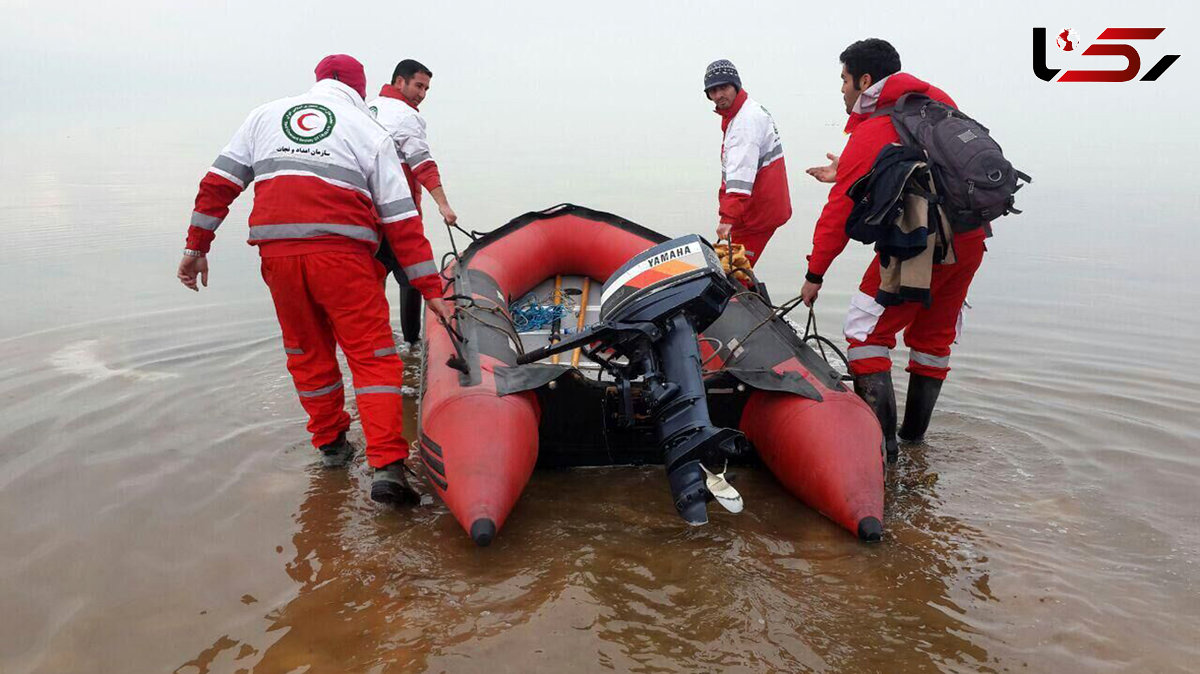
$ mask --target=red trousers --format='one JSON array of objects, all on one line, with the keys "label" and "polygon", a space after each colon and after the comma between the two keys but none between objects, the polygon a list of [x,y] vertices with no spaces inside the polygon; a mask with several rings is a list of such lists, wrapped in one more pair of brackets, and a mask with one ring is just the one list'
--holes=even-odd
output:
[{"label": "red trousers", "polygon": [[340,346],[351,368],[358,410],[367,444],[366,451],[369,465],[378,468],[408,457],[408,446],[403,434],[403,364],[396,351],[383,282],[387,270],[367,252],[323,252],[262,259],[262,274],[271,292],[283,337],[287,363],[301,403],[309,416],[308,430],[316,447],[327,444],[348,428],[351,420],[344,408],[344,388],[334,346]]},{"label": "red trousers", "polygon": [[880,281],[878,257],[869,266],[860,285],[860,292],[852,298],[844,328],[849,347],[847,354],[852,374],[859,375],[890,371],[892,364],[889,351],[896,346],[896,333],[904,329],[904,341],[909,350],[908,372],[944,380],[948,374],[951,345],[957,340],[961,316],[969,286],[981,262],[985,248],[982,235],[955,239],[956,264],[934,266],[930,287],[931,301],[929,308],[915,302],[885,307],[874,300]]},{"label": "red trousers", "polygon": [[774,233],[775,229],[770,229],[763,231],[746,232],[735,228],[731,232],[731,239],[733,243],[744,245],[746,256],[751,266],[754,267],[761,255],[766,245]]}]

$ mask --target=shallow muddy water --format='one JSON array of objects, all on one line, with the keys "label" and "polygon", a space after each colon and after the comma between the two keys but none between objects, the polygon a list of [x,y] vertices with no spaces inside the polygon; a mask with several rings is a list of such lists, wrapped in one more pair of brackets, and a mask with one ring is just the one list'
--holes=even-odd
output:
[{"label": "shallow muddy water", "polygon": [[[4,530],[0,668],[7,672],[176,671],[560,671],[566,662],[579,671],[1185,671],[1200,653],[1197,635],[1197,354],[1182,352],[1172,365],[1159,356],[1174,340],[1149,328],[1177,300],[1148,293],[1117,311],[1078,289],[1092,283],[1090,262],[1010,255],[1007,240],[997,237],[976,286],[968,328],[926,446],[907,448],[889,474],[885,541],[866,546],[787,495],[765,471],[742,469],[743,515],[715,513],[710,527],[686,528],[673,514],[659,467],[539,471],[493,547],[478,550],[433,498],[412,513],[382,510],[366,499],[366,470],[319,471],[283,362],[269,302],[255,275],[253,253],[228,240],[211,288],[196,297],[172,285],[176,232],[163,230],[161,250],[129,245],[128,263],[107,266],[105,287],[76,283],[50,267],[86,272],[75,260],[43,256],[33,245],[6,251],[5,291],[21,303],[6,321],[0,356],[0,530]],[[45,312],[67,305],[82,320],[46,329],[34,301],[41,281],[69,294],[53,296]],[[776,240],[764,274],[778,288],[794,276],[782,251],[802,245],[802,232]],[[834,334],[850,289],[833,287],[818,305],[825,332]],[[1039,297],[1013,297],[994,271],[1042,279]],[[417,358],[409,356],[409,385],[416,385]],[[843,267],[859,267],[861,252],[851,252]],[[132,298],[120,289],[139,285],[145,296]]]},{"label": "shallow muddy water", "polygon": [[[185,26],[200,11],[172,8],[137,36],[82,10],[87,34],[119,35],[85,58],[72,52],[47,81],[74,81],[82,73],[121,94],[89,97],[86,86],[38,96],[15,96],[0,164],[0,673],[180,672],[1193,672],[1200,661],[1200,202],[1179,139],[1195,139],[1179,81],[1137,89],[1137,100],[1095,89],[1066,95],[1028,74],[1028,19],[1006,17],[995,62],[1014,91],[1060,109],[1110,111],[1114,117],[1040,116],[1036,125],[1017,118],[1028,111],[962,72],[941,77],[957,98],[981,107],[1037,182],[1019,195],[1026,214],[1000,222],[970,296],[972,306],[925,446],[903,447],[900,462],[888,472],[884,541],[868,546],[787,495],[767,472],[739,469],[745,512],[712,511],[712,524],[687,528],[673,513],[661,467],[538,471],[492,547],[478,550],[423,482],[426,500],[409,512],[380,509],[366,495],[369,480],[361,464],[348,472],[321,472],[286,369],[277,326],[254,251],[243,243],[250,195],[244,195],[222,227],[212,255],[211,287],[192,295],[173,278],[198,179],[247,110],[270,97],[301,91],[311,77],[311,56],[249,51],[280,12],[239,7],[217,31]],[[652,119],[572,90],[585,58],[546,64],[544,55],[589,48],[593,78],[608,76],[613,32],[638,28],[597,18],[529,36],[538,106],[484,88],[495,80],[474,54],[440,79],[426,107],[444,177],[464,226],[487,231],[526,211],[574,200],[677,237],[715,224],[718,123],[688,78],[696,79],[712,44],[663,43],[656,27],[627,57],[650,61]],[[799,292],[805,255],[826,191],[801,171],[828,150],[837,150],[842,119],[835,70],[820,74],[793,64],[834,59],[845,31],[812,36],[828,52],[761,55],[755,82],[784,134],[795,213],[758,266],[778,302]],[[822,333],[840,341],[840,321],[869,257],[862,247],[849,247],[829,274],[817,308]],[[488,53],[508,54],[510,34],[491,20],[448,17]],[[771,27],[773,41],[755,32],[738,42],[806,47],[793,33],[826,24],[792,14]],[[426,227],[439,258],[450,246],[441,225]],[[898,396],[903,401],[905,348],[893,352]],[[151,13],[112,12],[131,32]],[[315,35],[310,14],[288,31]],[[85,45],[36,32],[45,45]],[[390,45],[366,61],[394,63]],[[416,387],[417,358],[408,355],[409,385]],[[924,28],[895,28],[918,43]]]}]

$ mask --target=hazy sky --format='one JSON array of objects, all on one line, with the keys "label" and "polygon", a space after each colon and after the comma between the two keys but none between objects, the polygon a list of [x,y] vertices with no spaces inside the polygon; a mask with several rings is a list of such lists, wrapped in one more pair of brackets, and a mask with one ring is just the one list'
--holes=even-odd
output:
[{"label": "hazy sky", "polygon": [[[197,180],[250,108],[268,100],[306,90],[316,61],[330,52],[352,53],[366,65],[372,96],[402,57],[416,57],[434,70],[433,89],[422,108],[449,195],[467,225],[488,230],[518,213],[568,200],[616,211],[666,231],[714,227],[720,127],[700,89],[704,66],[716,57],[733,59],[748,91],[774,114],[783,138],[795,203],[794,228],[810,230],[827,191],[801,172],[844,144],[837,54],[853,40],[876,35],[894,42],[907,70],[940,86],[992,130],[1014,163],[1036,177],[1024,201],[1053,226],[1056,212],[1085,211],[1113,215],[1119,227],[1144,214],[1136,200],[1179,205],[1178,213],[1196,212],[1195,152],[1198,142],[1195,40],[1200,24],[1193,3],[996,3],[604,2],[407,3],[403,2],[4,2],[0,41],[0,86],[6,94],[0,113],[6,149],[0,168],[7,203],[23,203],[12,181],[36,171],[67,181],[117,173],[178,208],[163,216],[162,226],[183,229]],[[1157,83],[1047,84],[1031,71],[1031,27],[1072,28],[1086,42],[1108,26],[1166,26],[1160,39],[1141,45],[1145,70],[1165,52],[1183,56]],[[1069,55],[1051,49],[1055,65],[1070,67]],[[1117,67],[1122,59],[1101,57],[1091,65]]]}]

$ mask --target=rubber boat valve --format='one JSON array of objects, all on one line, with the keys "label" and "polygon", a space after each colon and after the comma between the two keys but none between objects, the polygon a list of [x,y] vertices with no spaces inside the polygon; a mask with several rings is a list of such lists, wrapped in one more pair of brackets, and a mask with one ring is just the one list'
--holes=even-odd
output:
[{"label": "rubber boat valve", "polygon": [[489,518],[481,518],[475,520],[470,527],[470,535],[474,542],[480,547],[484,547],[489,546],[496,534],[496,527],[494,521]]},{"label": "rubber boat valve", "polygon": [[724,465],[729,457],[744,451],[748,444],[740,431],[714,426],[709,414],[697,336],[720,316],[737,289],[727,278],[712,247],[695,234],[664,242],[637,255],[616,271],[603,287],[599,322],[569,338],[517,357],[518,365],[537,362],[553,354],[578,348],[615,378],[621,399],[619,424],[633,423],[633,383],[640,378],[640,391],[656,429],[656,438],[662,451],[669,487],[678,514],[694,526],[708,522],[707,502],[715,499],[732,512],[741,511],[741,498],[721,474],[715,474],[707,467]]}]

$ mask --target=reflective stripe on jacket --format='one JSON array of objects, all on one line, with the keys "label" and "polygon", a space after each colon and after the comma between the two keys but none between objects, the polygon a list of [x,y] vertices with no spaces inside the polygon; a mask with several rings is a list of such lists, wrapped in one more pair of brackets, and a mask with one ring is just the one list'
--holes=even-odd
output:
[{"label": "reflective stripe on jacket", "polygon": [[792,210],[782,145],[775,123],[769,113],[742,89],[728,110],[716,112],[722,117],[723,140],[722,149],[722,181],[719,196],[720,221],[747,231],[773,230],[791,218]]},{"label": "reflective stripe on jacket", "polygon": [[404,165],[406,177],[415,202],[419,209],[421,197],[420,186],[431,191],[442,185],[437,163],[433,159],[427,137],[425,120],[419,112],[395,86],[384,85],[378,98],[374,99],[369,105],[377,120],[392,136],[398,154]]},{"label": "reflective stripe on jacket", "polygon": [[253,209],[249,217],[249,244],[258,246],[264,257],[336,250],[360,250],[373,255],[384,235],[412,282],[426,297],[440,296],[441,285],[429,243],[390,135],[373,119],[356,92],[341,82],[326,79],[317,82],[306,94],[272,101],[253,110],[202,179],[188,233],[187,248],[207,252],[234,199],[252,183],[255,189]]}]

